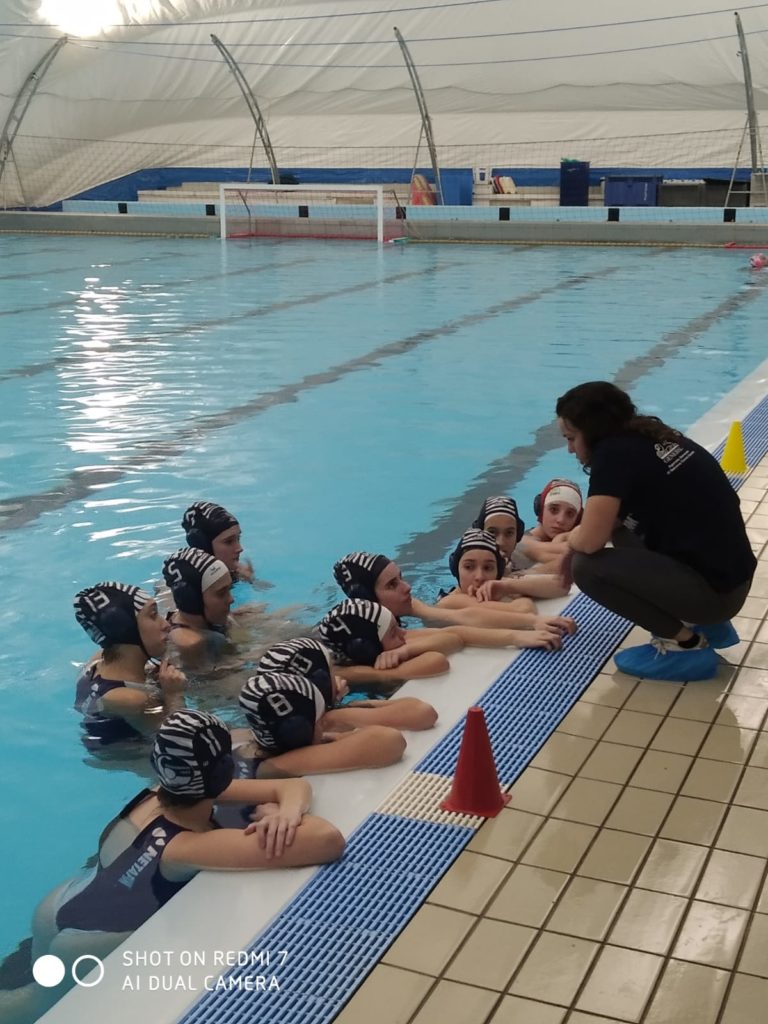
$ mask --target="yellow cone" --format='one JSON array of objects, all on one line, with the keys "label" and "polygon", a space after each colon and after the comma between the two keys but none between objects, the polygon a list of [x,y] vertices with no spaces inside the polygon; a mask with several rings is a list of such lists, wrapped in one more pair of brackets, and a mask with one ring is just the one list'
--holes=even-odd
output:
[{"label": "yellow cone", "polygon": [[727,474],[743,475],[749,472],[746,461],[741,422],[733,421],[721,460],[721,467]]}]

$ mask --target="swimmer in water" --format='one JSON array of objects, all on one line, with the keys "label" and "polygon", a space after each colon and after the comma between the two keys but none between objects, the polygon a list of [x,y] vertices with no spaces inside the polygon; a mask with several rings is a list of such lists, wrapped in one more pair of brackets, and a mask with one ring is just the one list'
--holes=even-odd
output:
[{"label": "swimmer in water", "polygon": [[214,666],[228,649],[227,631],[233,599],[231,594],[232,576],[224,563],[203,551],[195,548],[183,548],[171,555],[163,564],[163,575],[177,608],[169,617],[170,641],[178,653],[183,666],[199,670]]},{"label": "swimmer in water", "polygon": [[249,559],[242,560],[241,528],[238,520],[227,510],[218,504],[202,501],[196,501],[184,513],[181,525],[185,532],[188,546],[202,550],[224,563],[232,576],[233,582],[242,581],[252,583],[254,579],[254,572],[252,564]]},{"label": "swimmer in water", "polygon": [[534,500],[534,510],[538,521],[537,525],[525,533],[519,546],[520,550],[543,570],[559,573],[563,557],[568,553],[567,540],[558,539],[568,533],[580,522],[583,508],[583,500],[579,484],[566,479],[556,478],[549,482]]}]

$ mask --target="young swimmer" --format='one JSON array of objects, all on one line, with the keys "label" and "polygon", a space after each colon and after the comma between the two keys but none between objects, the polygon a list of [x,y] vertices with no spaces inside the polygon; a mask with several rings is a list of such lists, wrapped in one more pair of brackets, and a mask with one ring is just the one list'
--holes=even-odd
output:
[{"label": "young swimmer", "polygon": [[326,710],[320,723],[324,732],[334,732],[374,724],[409,730],[425,730],[433,727],[437,719],[437,712],[430,704],[413,697],[393,697],[387,700],[357,701],[346,707],[337,704],[348,692],[346,680],[336,673],[330,651],[318,641],[309,637],[300,637],[273,645],[263,655],[257,666],[258,673],[273,672],[303,675],[319,689],[324,698]]},{"label": "young swimmer", "polygon": [[170,640],[175,647],[185,667],[200,669],[215,663],[226,646],[226,632],[233,598],[231,594],[232,576],[224,563],[199,549],[189,547],[178,550],[166,560],[163,566],[163,576],[170,590],[177,610],[170,615]]},{"label": "young swimmer", "polygon": [[[250,870],[297,867],[329,862],[341,857],[345,840],[329,822],[307,815],[311,797],[311,787],[302,779],[265,781],[235,780],[228,727],[213,715],[195,711],[178,711],[167,718],[157,733],[151,759],[160,787],[141,791],[102,832],[95,865],[87,873],[56,888],[36,909],[33,925],[32,961],[47,953],[59,957],[66,967],[64,983],[53,989],[34,985],[0,994],[3,1020],[33,1021],[72,984],[70,967],[80,955],[105,957],[187,884],[201,870]],[[243,830],[218,827],[213,817],[214,803],[260,804],[258,819]]]},{"label": "young swimmer", "polygon": [[[502,603],[480,605],[473,601],[468,607],[455,608],[435,607],[413,598],[410,585],[404,580],[397,564],[384,555],[365,552],[352,552],[336,563],[333,570],[336,581],[347,596],[375,602],[388,609],[398,620],[412,616],[437,625],[454,625],[514,629],[530,629],[543,630],[558,635],[575,630],[573,620],[557,616],[542,616],[526,609],[535,609],[535,605],[527,599]],[[419,630],[409,630],[409,636],[416,637]],[[526,610],[517,610],[521,604]]]},{"label": "young swimmer", "polygon": [[102,651],[89,662],[77,680],[75,707],[83,716],[83,742],[91,751],[122,741],[138,740],[147,735],[154,735],[165,716],[183,704],[184,675],[165,660],[161,661],[150,682],[147,677],[146,665],[149,660],[163,658],[170,626],[159,614],[155,600],[146,592],[135,586],[109,581],[79,591],[74,600],[76,620]]},{"label": "young swimmer", "polygon": [[494,538],[504,559],[503,576],[513,581],[513,585],[504,590],[509,599],[518,598],[522,595],[541,600],[565,596],[565,591],[555,572],[548,572],[546,567],[538,566],[519,545],[525,534],[525,524],[519,515],[516,502],[507,496],[495,496],[486,499],[472,525],[473,529],[486,531]]},{"label": "young swimmer", "polygon": [[254,573],[252,564],[249,559],[242,560],[241,530],[239,522],[228,510],[217,504],[197,500],[184,513],[181,524],[185,532],[188,546],[202,550],[224,563],[235,581],[254,582]]},{"label": "young swimmer", "polygon": [[401,733],[390,726],[371,724],[345,732],[324,733],[322,724],[326,714],[326,701],[319,688],[304,675],[266,672],[250,678],[241,690],[240,701],[251,731],[248,742],[238,742],[237,756],[243,773],[252,776],[279,774],[315,774],[386,766],[399,762],[407,743]]},{"label": "young swimmer", "polygon": [[320,623],[318,628],[322,641],[329,647],[336,662],[344,666],[343,674],[350,684],[399,682],[443,674],[450,668],[446,655],[462,650],[467,645],[492,647],[525,646],[555,649],[561,646],[560,636],[543,630],[486,629],[458,626],[410,631],[403,629],[389,610],[373,602],[357,599],[348,599],[331,610]]},{"label": "young swimmer", "polygon": [[538,521],[537,525],[525,533],[518,548],[534,562],[558,572],[560,564],[568,549],[567,541],[558,541],[560,536],[569,532],[580,522],[583,505],[582,493],[578,483],[565,479],[557,478],[550,481],[534,500],[534,510]]},{"label": "young swimmer", "polygon": [[[482,530],[472,528],[464,533],[449,558],[449,569],[456,579],[458,586],[442,594],[437,607],[463,607],[476,602],[498,602],[505,597],[519,593],[518,586],[520,578],[503,577],[505,562],[504,557],[495,540],[490,534]],[[538,582],[547,584],[551,589],[547,596],[561,596],[568,592],[558,576],[541,576],[535,577],[525,576],[526,581],[532,578]],[[572,620],[565,620],[569,623],[568,632],[573,633],[576,627]],[[521,646],[539,646],[535,644],[521,644]]]}]

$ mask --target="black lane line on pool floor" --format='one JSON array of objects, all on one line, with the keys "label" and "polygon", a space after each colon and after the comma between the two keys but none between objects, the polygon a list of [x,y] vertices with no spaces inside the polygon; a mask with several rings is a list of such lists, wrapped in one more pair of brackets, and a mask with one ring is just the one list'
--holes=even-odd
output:
[{"label": "black lane line on pool floor", "polygon": [[[338,381],[351,374],[379,365],[385,359],[403,355],[424,344],[510,312],[546,296],[612,275],[623,268],[614,265],[603,269],[573,276],[557,283],[493,305],[480,312],[468,314],[433,328],[426,329],[320,372],[309,375],[250,401],[215,414],[200,417],[169,440],[142,445],[143,453],[131,457],[120,466],[100,466],[70,471],[53,489],[35,494],[11,496],[0,503],[0,531],[17,528],[29,524],[41,514],[87,496],[92,486],[102,486],[116,481],[128,473],[182,453],[191,443],[200,441],[208,434],[261,414],[276,406],[296,401],[303,392]],[[337,290],[335,296],[404,279],[413,280],[414,273],[411,270],[363,285],[350,286]],[[296,301],[287,301],[258,311],[256,315],[314,301],[317,296],[308,296]],[[457,266],[452,263],[421,272],[431,274]],[[665,250],[652,250],[648,256],[664,255]],[[721,316],[722,303],[709,316]],[[250,313],[228,319],[245,319]],[[319,298],[329,297],[324,292]]]},{"label": "black lane line on pool floor", "polygon": [[[531,303],[551,293],[562,291],[617,272],[619,268],[613,265],[603,270],[575,276],[538,290],[494,305],[481,312],[468,314],[434,328],[426,329],[320,372],[311,374],[250,401],[215,414],[199,417],[169,440],[143,444],[141,454],[130,457],[119,466],[100,466],[71,471],[52,488],[41,493],[8,497],[0,503],[0,531],[16,529],[29,524],[42,514],[87,496],[93,487],[113,483],[129,473],[182,453],[192,442],[198,442],[211,432],[226,428],[267,411],[276,406],[294,402],[303,392],[338,381],[351,374],[377,366],[385,359],[402,355],[438,338],[454,335],[459,331]],[[386,282],[414,278],[413,272],[409,270],[365,286],[377,287]],[[345,294],[360,289],[360,285],[341,288],[334,294]],[[453,263],[430,269],[431,273],[460,265]],[[281,308],[295,304],[291,302],[274,304]]]},{"label": "black lane line on pool floor", "polygon": [[[509,493],[538,463],[544,455],[563,446],[564,441],[554,419],[536,429],[532,443],[515,447],[503,456],[493,461],[482,476],[478,476],[465,492],[453,500],[447,513],[438,519],[434,527],[417,535],[396,552],[395,559],[403,568],[412,569],[444,558],[446,552],[474,519],[484,499],[490,495]],[[761,283],[727,298],[711,310],[694,318],[686,324],[666,334],[645,354],[630,359],[619,368],[612,378],[613,383],[626,390],[646,374],[664,363],[719,322],[729,317],[763,293],[768,285],[768,277]],[[553,407],[556,396],[552,396]]]},{"label": "black lane line on pool floor", "polygon": [[[236,270],[221,271],[214,274],[207,274],[197,278],[191,277],[173,281],[159,281],[153,285],[153,290],[137,292],[127,296],[117,296],[118,299],[131,298],[138,294],[143,299],[153,297],[157,290],[167,289],[218,281],[278,269],[290,268],[315,261],[315,257],[304,257],[280,263],[277,269],[275,263],[258,264]],[[47,371],[56,369],[62,362],[68,362],[77,357],[70,354],[40,363],[28,364],[0,374],[0,381],[16,377],[31,377]],[[68,300],[59,299],[43,304],[7,310],[0,310],[0,316],[18,315],[58,308],[73,308],[77,298],[73,292]],[[109,289],[122,287],[119,285],[102,286]],[[144,338],[134,339],[138,342],[148,340]],[[109,297],[109,291],[104,291],[103,296]],[[94,271],[107,268],[94,267]],[[148,283],[141,286],[143,290]]]},{"label": "black lane line on pool floor", "polygon": [[[196,335],[206,330],[307,305],[362,292],[385,285],[427,276],[464,266],[463,261],[455,261],[415,272],[411,270],[323,292],[319,292],[258,307],[229,316],[187,323],[174,329],[156,334],[125,338],[125,343],[138,344],[150,341],[161,342],[168,338]],[[76,366],[83,357],[81,352],[67,354],[41,363],[29,364],[0,374],[0,383],[6,380],[21,377],[30,377],[65,366]]]}]

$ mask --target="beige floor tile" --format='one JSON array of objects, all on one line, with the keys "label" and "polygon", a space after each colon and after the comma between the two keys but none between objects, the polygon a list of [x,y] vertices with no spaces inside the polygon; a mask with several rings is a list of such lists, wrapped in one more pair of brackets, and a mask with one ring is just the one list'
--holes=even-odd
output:
[{"label": "beige floor tile", "polygon": [[743,764],[748,758],[755,741],[757,735],[756,731],[742,728],[728,727],[721,725],[713,725],[699,752],[700,757],[711,759]]},{"label": "beige floor tile", "polygon": [[629,710],[623,708],[618,713],[603,737],[604,741],[632,746],[646,747],[663,721],[662,716]]},{"label": "beige floor tile", "polygon": [[568,1019],[567,1024],[622,1024],[624,1023],[616,1018],[608,1018],[602,1015],[598,1016],[591,1014],[575,1011]]},{"label": "beige floor tile", "polygon": [[513,996],[505,996],[498,1008],[494,1016],[490,1019],[489,1024],[562,1024],[567,1010],[561,1007],[531,1001]]},{"label": "beige floor tile", "polygon": [[729,979],[729,972],[684,961],[671,960],[667,965],[645,1019],[645,1024],[712,1024],[716,1021]]},{"label": "beige floor tile", "polygon": [[738,966],[739,972],[768,978],[768,917],[762,914],[755,914],[750,926],[746,942]]},{"label": "beige floor tile", "polygon": [[766,628],[764,638],[759,636],[760,629],[763,628],[761,622],[754,618],[740,616],[736,616],[731,622],[742,640],[750,640],[757,639],[763,642],[768,642],[768,628]]},{"label": "beige floor tile", "polygon": [[544,932],[539,938],[511,987],[510,994],[541,1000],[567,1006],[573,999],[599,947],[597,943],[573,937]]},{"label": "beige floor tile", "polygon": [[712,853],[699,886],[695,894],[696,899],[737,907],[747,910],[752,908],[759,890],[766,864],[766,859],[715,849]]},{"label": "beige floor tile", "polygon": [[[753,580],[750,590],[750,599],[759,598],[763,598],[763,606],[765,606],[765,598],[768,597],[768,579],[756,576]],[[751,521],[747,528],[747,533],[750,539],[754,542],[761,542],[763,545],[768,539],[768,531],[752,527]]]},{"label": "beige floor tile", "polygon": [[617,713],[615,709],[584,701],[577,701],[557,727],[559,732],[595,739],[599,739],[611,723]]},{"label": "beige floor tile", "polygon": [[623,884],[629,884],[637,872],[639,866],[652,842],[651,837],[606,829],[601,830],[577,871],[580,875]]},{"label": "beige floor tile", "polygon": [[683,688],[664,682],[645,680],[638,684],[624,705],[624,710],[663,716],[668,712]]},{"label": "beige floor tile", "polygon": [[768,857],[768,812],[750,808],[733,806],[728,809],[724,825],[715,845],[720,848],[761,857]]},{"label": "beige floor tile", "polygon": [[699,749],[708,729],[708,724],[688,719],[668,718],[660,728],[650,744],[651,749],[660,750],[673,753],[695,755]]},{"label": "beige floor tile", "polygon": [[762,768],[768,768],[768,733],[762,731],[758,736],[750,755],[748,763],[752,766]]},{"label": "beige floor tile", "polygon": [[764,810],[768,810],[768,769],[748,766],[745,770],[741,782],[733,799],[733,803]]},{"label": "beige floor tile", "polygon": [[430,903],[470,913],[481,913],[486,904],[511,870],[511,864],[498,859],[464,851],[457,859],[427,898]]},{"label": "beige floor tile", "polygon": [[715,720],[715,724],[721,726],[737,726],[744,729],[761,729],[768,707],[768,700],[755,697],[736,694],[731,694],[724,701],[720,712]]},{"label": "beige floor tile", "polygon": [[654,844],[647,860],[636,882],[636,886],[675,895],[689,896],[695,887],[707,853],[707,848],[663,839],[657,839]]},{"label": "beige floor tile", "polygon": [[492,920],[481,920],[444,974],[447,979],[500,991],[504,990],[516,968],[536,934],[535,930],[518,925]]},{"label": "beige floor tile", "polygon": [[383,957],[383,963],[435,976],[440,973],[461,944],[477,920],[473,916],[426,903],[419,910]]},{"label": "beige floor tile", "polygon": [[672,950],[673,958],[693,961],[728,970],[733,967],[749,918],[748,912],[736,908],[698,901],[693,901],[678,938]]},{"label": "beige floor tile", "polygon": [[614,945],[626,946],[646,952],[665,955],[668,951],[679,923],[687,907],[687,900],[682,897],[641,889],[635,889],[631,893],[622,911],[611,932],[609,942]]},{"label": "beige floor tile", "polygon": [[637,645],[647,643],[649,636],[648,632],[639,626],[633,626],[624,638],[619,645],[619,649],[623,649]]},{"label": "beige floor tile", "polygon": [[594,827],[577,823],[550,819],[541,829],[522,857],[523,862],[557,871],[569,872],[574,869],[596,832]]},{"label": "beige floor tile", "polygon": [[381,964],[375,968],[336,1019],[334,1024],[358,1024],[362,1020],[368,1024],[406,1024],[434,982],[433,978]]},{"label": "beige floor tile", "polygon": [[581,769],[578,774],[582,777],[623,784],[627,781],[643,753],[642,749],[625,745],[613,744],[601,741],[597,745]]},{"label": "beige floor tile", "polygon": [[[743,663],[746,667],[758,669],[768,670],[768,643],[759,641],[752,642],[746,656],[743,658]],[[761,688],[760,694],[768,696],[768,675],[764,670],[755,680]]]},{"label": "beige floor tile", "polygon": [[478,853],[484,853],[511,861],[517,859],[520,853],[546,819],[542,816],[510,807],[505,807],[498,816],[485,822],[475,835],[468,846],[468,850]]},{"label": "beige floor tile", "polygon": [[767,878],[763,885],[756,909],[758,912],[768,914],[768,880]]},{"label": "beige floor tile", "polygon": [[731,665],[736,666],[742,665],[749,652],[750,645],[750,641],[744,640],[726,649],[719,650],[717,653],[721,659]]},{"label": "beige floor tile", "polygon": [[604,821],[621,790],[621,786],[617,784],[576,777],[551,813],[555,817],[586,824],[600,825]]},{"label": "beige floor tile", "polygon": [[761,620],[765,617],[765,607],[766,603],[764,599],[749,596],[740,610],[739,618],[749,618]]},{"label": "beige floor tile", "polygon": [[627,700],[637,684],[626,677],[627,676],[601,673],[593,681],[582,695],[581,700],[600,704],[611,707],[620,708]]},{"label": "beige floor tile", "polygon": [[[727,762],[710,760],[699,757],[694,762],[681,790],[681,795],[723,802],[729,802],[735,790],[742,771],[741,765]],[[768,743],[765,750],[768,754]]]},{"label": "beige floor tile", "polygon": [[437,985],[411,1024],[485,1024],[488,1015],[498,998],[497,993],[484,989],[460,984],[442,979]]},{"label": "beige floor tile", "polygon": [[486,912],[487,917],[535,927],[539,927],[553,907],[558,896],[569,879],[567,874],[527,865],[518,865],[514,870],[495,899]]},{"label": "beige floor tile", "polygon": [[755,642],[751,644],[739,673],[732,687],[732,692],[765,699],[768,697],[768,644]]},{"label": "beige floor tile", "polygon": [[656,834],[674,798],[672,794],[646,789],[627,787],[616,804],[606,823],[609,828],[650,835]]},{"label": "beige floor tile", "polygon": [[721,709],[721,703],[725,687],[718,681],[714,680],[710,682],[695,683],[685,687],[669,713],[670,718],[680,718],[704,722],[712,722]]},{"label": "beige floor tile", "polygon": [[548,930],[600,941],[605,936],[621,901],[626,893],[626,887],[612,883],[589,878],[576,876],[572,880],[560,899],[553,915],[547,924]]},{"label": "beige floor tile", "polygon": [[679,796],[675,801],[660,832],[661,837],[692,843],[707,845],[711,844],[726,810],[726,804],[684,796]]},{"label": "beige floor tile", "polygon": [[511,788],[512,808],[523,811],[529,811],[544,815],[548,813],[557,801],[571,780],[570,776],[534,768],[527,768]]},{"label": "beige floor tile", "polygon": [[761,1024],[765,1019],[765,1011],[768,1004],[768,981],[764,979],[736,973],[733,985],[725,1003],[725,1010],[719,1024]]},{"label": "beige floor tile", "polygon": [[608,946],[603,949],[594,967],[591,975],[576,1005],[578,1009],[634,1022],[639,1020],[663,962],[662,958],[648,953]]},{"label": "beige floor tile", "polygon": [[693,760],[691,756],[676,754],[652,750],[645,753],[630,780],[632,786],[657,790],[672,793],[676,793],[680,788]]},{"label": "beige floor tile", "polygon": [[554,732],[535,756],[531,763],[532,767],[573,775],[579,770],[594,746],[595,741],[584,737],[571,736],[567,734]]}]

